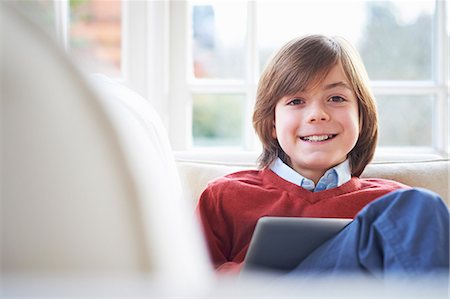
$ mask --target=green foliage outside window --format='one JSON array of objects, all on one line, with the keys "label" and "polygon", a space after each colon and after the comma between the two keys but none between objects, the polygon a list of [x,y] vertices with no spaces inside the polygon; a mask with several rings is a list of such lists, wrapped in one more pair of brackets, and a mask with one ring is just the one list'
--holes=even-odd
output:
[{"label": "green foliage outside window", "polygon": [[194,146],[237,146],[241,145],[243,126],[243,108],[245,101],[244,96],[240,95],[193,95],[193,123],[192,125]]}]

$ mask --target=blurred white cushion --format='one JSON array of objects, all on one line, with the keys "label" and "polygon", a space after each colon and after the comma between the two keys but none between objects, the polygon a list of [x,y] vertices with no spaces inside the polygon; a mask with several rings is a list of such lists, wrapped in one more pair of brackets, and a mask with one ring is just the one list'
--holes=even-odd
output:
[{"label": "blurred white cushion", "polygon": [[1,104],[2,216],[1,262],[3,276],[9,273],[106,274],[148,274],[157,279],[169,283],[172,290],[186,288],[193,289],[207,284],[211,271],[203,240],[193,214],[183,197],[179,179],[165,131],[158,117],[147,101],[127,88],[104,77],[97,77],[89,84],[77,71],[64,53],[32,22],[13,9],[2,5],[0,12],[1,25]]}]

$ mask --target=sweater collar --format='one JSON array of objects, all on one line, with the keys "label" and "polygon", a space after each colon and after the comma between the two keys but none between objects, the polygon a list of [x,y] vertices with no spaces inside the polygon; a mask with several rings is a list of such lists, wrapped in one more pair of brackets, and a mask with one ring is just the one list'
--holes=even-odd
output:
[{"label": "sweater collar", "polygon": [[270,168],[273,172],[283,179],[306,189],[314,192],[326,190],[341,186],[347,182],[351,179],[351,172],[349,163],[348,159],[332,168],[326,171],[324,175],[320,179],[317,185],[311,180],[303,176],[294,170],[286,164],[278,157],[272,164]]}]

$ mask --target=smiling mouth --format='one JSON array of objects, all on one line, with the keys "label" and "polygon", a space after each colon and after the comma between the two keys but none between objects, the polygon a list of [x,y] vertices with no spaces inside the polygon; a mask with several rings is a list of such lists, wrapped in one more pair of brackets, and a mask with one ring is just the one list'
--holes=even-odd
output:
[{"label": "smiling mouth", "polygon": [[332,139],[333,138],[338,135],[336,134],[327,134],[325,135],[315,135],[300,137],[301,140],[309,142],[320,142]]}]

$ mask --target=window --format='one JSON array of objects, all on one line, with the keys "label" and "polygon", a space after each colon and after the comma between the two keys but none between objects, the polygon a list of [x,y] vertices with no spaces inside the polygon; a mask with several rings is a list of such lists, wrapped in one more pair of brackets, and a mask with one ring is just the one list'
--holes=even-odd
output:
[{"label": "window", "polygon": [[195,150],[199,149],[249,151],[258,150],[259,143],[250,124],[259,75],[271,55],[284,43],[294,37],[310,33],[320,33],[343,36],[357,47],[365,63],[377,101],[380,118],[380,147],[398,147],[431,150],[449,154],[449,118],[450,104],[449,87],[450,81],[449,58],[450,23],[448,14],[449,0],[423,1],[222,1],[203,0],[199,1],[36,0],[45,11],[44,19],[54,21],[57,33],[71,54],[88,62],[88,72],[103,72],[124,82],[151,102],[167,127],[174,150]]},{"label": "window", "polygon": [[32,1],[18,1],[15,3],[23,11],[29,14],[60,42],[61,46],[65,48],[78,65],[88,73],[103,73],[117,79],[122,76],[122,0],[116,0],[34,0]]},{"label": "window", "polygon": [[368,71],[379,109],[380,121],[380,134],[379,145],[385,147],[433,148],[442,152],[448,152],[448,109],[449,67],[448,48],[449,36],[446,9],[449,1],[350,1],[346,2],[298,1],[245,1],[239,2],[189,1],[189,3],[175,3],[171,6],[182,6],[172,10],[172,26],[182,26],[187,23],[186,29],[178,31],[171,38],[183,45],[184,53],[176,54],[183,65],[171,79],[180,89],[172,94],[171,103],[186,113],[177,112],[178,118],[172,120],[171,127],[180,130],[174,136],[185,136],[172,141],[176,148],[182,150],[206,147],[210,149],[228,147],[244,150],[253,150],[258,146],[251,125],[251,115],[259,74],[274,51],[291,38],[308,33],[320,33],[343,36],[356,46],[362,57]]}]

